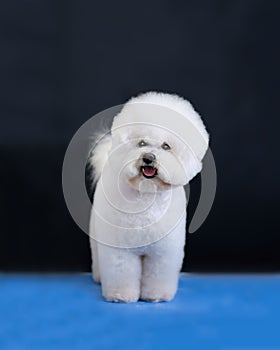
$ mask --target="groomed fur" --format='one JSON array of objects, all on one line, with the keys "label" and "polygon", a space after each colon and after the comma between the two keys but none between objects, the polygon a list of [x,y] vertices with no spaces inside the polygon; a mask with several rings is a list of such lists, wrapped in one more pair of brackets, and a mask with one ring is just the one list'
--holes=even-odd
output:
[{"label": "groomed fur", "polygon": [[203,122],[190,103],[179,96],[161,93],[149,92],[129,100],[114,119],[110,134],[100,135],[89,162],[94,166],[94,180],[96,187],[90,222],[90,233],[93,267],[93,277],[96,282],[101,282],[103,295],[106,300],[118,302],[134,302],[140,299],[154,302],[171,300],[175,295],[184,255],[186,216],[186,195],[183,187],[201,170],[203,157],[207,151],[209,138]]}]

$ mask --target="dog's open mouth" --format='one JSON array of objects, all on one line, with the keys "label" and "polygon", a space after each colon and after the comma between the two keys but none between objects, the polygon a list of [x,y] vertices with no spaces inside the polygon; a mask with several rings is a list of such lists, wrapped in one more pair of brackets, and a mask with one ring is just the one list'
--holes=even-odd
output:
[{"label": "dog's open mouth", "polygon": [[157,174],[157,169],[155,167],[151,166],[142,166],[141,169],[142,173],[145,178],[150,178],[148,179],[154,178]]}]

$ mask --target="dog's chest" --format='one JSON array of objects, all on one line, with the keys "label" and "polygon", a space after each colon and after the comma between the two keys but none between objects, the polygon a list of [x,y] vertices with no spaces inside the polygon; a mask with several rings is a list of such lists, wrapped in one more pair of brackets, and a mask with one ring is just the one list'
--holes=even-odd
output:
[{"label": "dog's chest", "polygon": [[147,205],[143,208],[142,208],[137,212],[132,213],[126,212],[122,214],[118,213],[115,213],[117,222],[119,220],[119,224],[124,227],[138,228],[141,229],[147,228],[156,223],[160,221],[164,216],[168,210],[169,203],[165,200],[158,200],[153,201],[152,203],[147,202]]},{"label": "dog's chest", "polygon": [[91,224],[91,235],[99,241],[111,246],[130,247],[140,247],[155,242],[164,237],[175,228],[185,214],[186,204],[184,190],[180,189],[164,193],[159,193],[155,196],[147,195],[144,194],[138,201],[123,201],[121,197],[114,197],[114,201],[109,201],[99,186],[96,193]]}]

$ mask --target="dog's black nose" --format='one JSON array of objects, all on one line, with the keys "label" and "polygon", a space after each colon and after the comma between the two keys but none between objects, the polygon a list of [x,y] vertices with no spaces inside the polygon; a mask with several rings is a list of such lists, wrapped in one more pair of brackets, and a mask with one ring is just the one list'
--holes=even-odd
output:
[{"label": "dog's black nose", "polygon": [[145,153],[143,156],[143,162],[146,164],[150,164],[155,161],[156,157],[153,153]]}]

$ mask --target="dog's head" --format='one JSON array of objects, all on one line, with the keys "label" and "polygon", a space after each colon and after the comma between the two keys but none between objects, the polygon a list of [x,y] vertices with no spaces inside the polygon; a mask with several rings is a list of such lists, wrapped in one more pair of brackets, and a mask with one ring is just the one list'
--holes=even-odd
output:
[{"label": "dog's head", "polygon": [[112,146],[109,156],[109,160],[116,175],[125,179],[134,188],[143,192],[149,192],[152,188],[158,190],[167,190],[174,186],[184,186],[201,170],[203,157],[208,147],[208,135],[199,116],[188,102],[174,95],[154,93],[148,93],[132,99],[124,105],[123,109],[114,119],[111,132],[112,136]]}]

